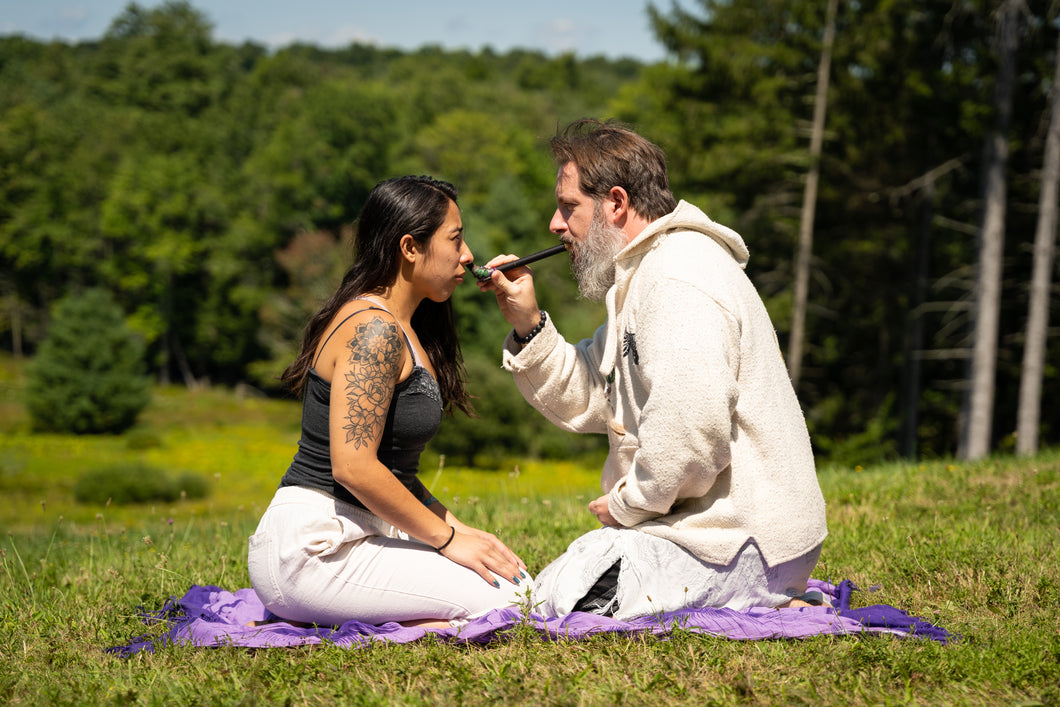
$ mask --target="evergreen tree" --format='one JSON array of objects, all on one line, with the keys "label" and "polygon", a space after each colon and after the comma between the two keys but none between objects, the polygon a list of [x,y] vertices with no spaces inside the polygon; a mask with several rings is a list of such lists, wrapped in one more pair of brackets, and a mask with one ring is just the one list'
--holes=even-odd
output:
[{"label": "evergreen tree", "polygon": [[105,290],[93,289],[62,299],[57,303],[50,329],[35,358],[28,366],[26,405],[36,428],[49,431],[79,433],[119,433],[131,427],[150,399],[150,381],[143,372],[143,343],[125,324],[121,310]]}]

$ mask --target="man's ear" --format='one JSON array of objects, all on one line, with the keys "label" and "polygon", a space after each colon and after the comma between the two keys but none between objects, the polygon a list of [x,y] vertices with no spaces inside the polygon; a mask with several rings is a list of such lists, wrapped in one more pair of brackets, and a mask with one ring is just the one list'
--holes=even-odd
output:
[{"label": "man's ear", "polygon": [[624,226],[627,219],[630,215],[630,207],[628,194],[624,188],[619,186],[612,186],[605,201],[605,212],[611,224],[620,227]]}]

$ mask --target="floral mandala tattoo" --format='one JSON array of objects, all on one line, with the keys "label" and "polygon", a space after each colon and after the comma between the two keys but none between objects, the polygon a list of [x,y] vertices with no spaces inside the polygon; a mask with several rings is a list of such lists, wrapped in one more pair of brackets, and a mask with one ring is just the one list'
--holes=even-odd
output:
[{"label": "floral mandala tattoo", "polygon": [[346,430],[346,443],[352,443],[355,449],[366,446],[380,435],[384,426],[392,396],[395,382],[400,373],[401,357],[401,337],[395,324],[377,317],[368,322],[357,325],[354,335],[348,342],[350,371],[345,374],[348,405]]}]

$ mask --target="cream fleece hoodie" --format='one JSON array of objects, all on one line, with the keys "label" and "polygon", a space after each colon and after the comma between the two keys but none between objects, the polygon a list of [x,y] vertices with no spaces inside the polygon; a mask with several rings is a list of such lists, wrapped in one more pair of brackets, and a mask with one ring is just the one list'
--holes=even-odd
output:
[{"label": "cream fleece hoodie", "polygon": [[819,545],[827,535],[824,501],[819,487],[807,429],[765,307],[745,272],[748,250],[739,234],[711,220],[696,207],[682,201],[672,213],[654,222],[616,256],[616,282],[606,296],[608,318],[591,339],[568,345],[550,321],[522,350],[508,335],[502,359],[526,400],[560,428],[575,432],[608,434],[610,449],[600,480],[613,517],[623,525],[673,541],[709,563],[728,564],[748,540],[753,538],[770,567],[797,558]]}]

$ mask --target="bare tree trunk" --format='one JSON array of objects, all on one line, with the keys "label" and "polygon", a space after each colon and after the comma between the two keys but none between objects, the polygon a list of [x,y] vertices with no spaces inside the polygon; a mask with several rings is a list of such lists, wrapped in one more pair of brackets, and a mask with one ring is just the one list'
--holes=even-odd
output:
[{"label": "bare tree trunk", "polygon": [[12,354],[16,361],[21,360],[23,356],[22,327],[22,304],[16,290],[12,287],[12,292],[8,297],[10,324],[12,335]]},{"label": "bare tree trunk", "polygon": [[973,316],[973,352],[967,410],[958,449],[958,456],[963,459],[975,459],[986,455],[990,450],[995,387],[996,364],[1000,311],[1006,189],[1004,176],[1009,150],[1006,136],[1011,122],[1012,104],[1019,25],[1022,0],[1005,0],[998,13],[997,36],[999,66],[994,95],[996,125],[988,136],[984,148],[983,221],[979,240],[978,269]]},{"label": "bare tree trunk", "polygon": [[915,458],[917,454],[922,365],[922,353],[924,337],[924,304],[928,287],[932,233],[931,229],[936,191],[934,174],[929,172],[917,200],[917,218],[914,291],[907,332],[901,389],[902,421],[899,440],[899,453],[906,458]]},{"label": "bare tree trunk", "polygon": [[[906,458],[915,458],[917,454],[919,419],[919,405],[922,387],[922,360],[933,355],[924,349],[925,316],[929,308],[927,301],[929,282],[933,227],[936,216],[935,207],[936,184],[940,178],[962,165],[962,158],[954,158],[934,167],[891,193],[891,198],[896,201],[911,197],[916,213],[914,240],[916,244],[914,263],[915,280],[903,351],[904,362],[900,387],[900,407],[902,423],[899,434],[899,453]],[[935,140],[928,140],[925,150],[928,162],[936,151]]]},{"label": "bare tree trunk", "polygon": [[171,338],[173,356],[181,373],[185,386],[190,390],[194,390],[202,387],[202,381],[197,380],[192,371],[186,355],[180,343],[179,337],[174,334]]},{"label": "bare tree trunk", "polygon": [[1050,106],[1050,122],[1046,141],[1040,190],[1038,219],[1035,238],[1033,267],[1018,408],[1016,451],[1021,454],[1035,454],[1038,449],[1041,394],[1049,313],[1049,304],[1057,224],[1057,197],[1060,178],[1060,40],[1058,40],[1056,63]]},{"label": "bare tree trunk", "polygon": [[834,42],[836,16],[838,0],[828,0],[822,50],[818,71],[810,149],[810,167],[805,188],[795,269],[793,312],[788,354],[789,375],[793,384],[797,388],[801,375],[808,294],[808,284],[813,241],[813,230],[820,169],[819,165],[823,141],[832,50]]}]

